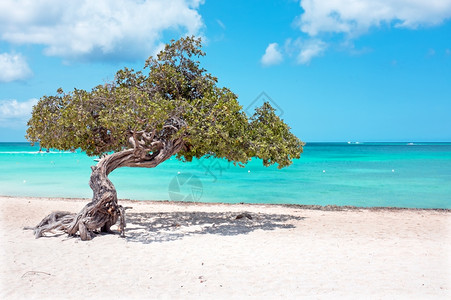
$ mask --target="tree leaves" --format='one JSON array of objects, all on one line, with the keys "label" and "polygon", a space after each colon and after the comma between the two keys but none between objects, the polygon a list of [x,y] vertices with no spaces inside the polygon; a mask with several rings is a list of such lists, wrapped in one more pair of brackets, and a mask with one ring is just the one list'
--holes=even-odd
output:
[{"label": "tree leaves", "polygon": [[170,43],[154,58],[150,56],[145,63],[143,72],[125,68],[116,73],[115,81],[109,84],[99,85],[88,91],[76,89],[68,94],[59,88],[56,96],[43,96],[33,109],[32,116],[28,123],[27,139],[33,143],[39,142],[42,147],[69,150],[80,148],[89,155],[97,155],[139,146],[151,152],[161,142],[182,139],[185,146],[177,154],[177,158],[184,161],[191,161],[193,157],[199,158],[206,155],[244,164],[253,157],[261,158],[265,166],[277,163],[279,168],[290,165],[293,159],[301,157],[303,143],[290,132],[290,128],[275,113],[269,103],[264,103],[251,118],[247,117],[238,101],[236,95],[227,88],[217,86],[217,79],[200,66],[198,58],[205,55],[201,48],[201,40],[193,37],[187,37]]}]

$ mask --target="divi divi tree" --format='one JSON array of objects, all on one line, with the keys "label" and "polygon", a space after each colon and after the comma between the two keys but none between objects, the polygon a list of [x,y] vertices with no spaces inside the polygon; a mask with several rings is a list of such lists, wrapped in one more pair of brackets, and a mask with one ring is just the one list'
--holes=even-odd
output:
[{"label": "divi divi tree", "polygon": [[112,232],[110,227],[119,222],[119,231],[124,234],[125,210],[118,202],[116,190],[107,175],[117,168],[124,167],[152,168],[174,156],[184,162],[190,162],[193,158],[210,157],[223,158],[242,166],[254,157],[261,159],[265,166],[277,164],[279,168],[289,166],[293,159],[299,158],[303,148],[303,142],[290,132],[290,127],[279,118],[269,103],[265,103],[249,118],[243,111],[234,93],[227,88],[217,86],[217,79],[200,66],[199,57],[206,55],[201,49],[201,40],[193,37],[186,37],[168,44],[157,56],[148,58],[142,71],[125,68],[117,72],[113,83],[95,86],[90,92],[78,88],[68,93],[59,88],[55,96],[43,96],[34,107],[28,124],[27,139],[32,143],[39,143],[41,147],[63,150],[81,149],[89,155],[102,157],[97,165],[93,166],[89,184],[93,191],[93,198],[78,214],[56,211],[47,216],[33,229],[37,238],[50,231],[61,230],[71,235],[80,235],[81,240],[90,240],[96,232]]}]

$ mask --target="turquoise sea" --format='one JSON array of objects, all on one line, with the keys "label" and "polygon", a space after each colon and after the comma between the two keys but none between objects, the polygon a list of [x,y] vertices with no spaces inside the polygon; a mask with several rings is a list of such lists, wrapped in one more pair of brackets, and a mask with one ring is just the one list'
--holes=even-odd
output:
[{"label": "turquoise sea", "polygon": [[[259,160],[253,160],[244,168],[236,167],[222,160],[216,159],[203,159],[185,163],[172,159],[153,169],[124,168],[115,170],[110,176],[117,189],[119,198],[143,200],[166,200],[237,203],[263,203],[370,206],[382,206],[428,208],[451,208],[451,143],[308,143],[304,148],[304,154],[289,167],[281,170],[274,167],[264,168]],[[79,151],[75,153],[54,151],[39,153],[39,147],[33,147],[26,143],[0,143],[0,195],[17,196],[61,197],[90,198],[92,193],[88,185],[90,166],[96,163],[92,158]]]}]

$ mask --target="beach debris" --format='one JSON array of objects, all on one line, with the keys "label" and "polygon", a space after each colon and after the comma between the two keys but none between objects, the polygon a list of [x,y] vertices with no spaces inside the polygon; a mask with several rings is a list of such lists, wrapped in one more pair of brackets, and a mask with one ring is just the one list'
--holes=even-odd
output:
[{"label": "beach debris", "polygon": [[236,220],[240,219],[247,218],[251,220],[253,219],[251,215],[248,213],[242,213],[238,215],[237,215],[235,219],[238,219]]},{"label": "beach debris", "polygon": [[26,272],[20,277],[23,278],[28,275],[35,275],[42,274],[50,276],[55,276],[51,274],[46,272],[38,271],[28,271]]}]

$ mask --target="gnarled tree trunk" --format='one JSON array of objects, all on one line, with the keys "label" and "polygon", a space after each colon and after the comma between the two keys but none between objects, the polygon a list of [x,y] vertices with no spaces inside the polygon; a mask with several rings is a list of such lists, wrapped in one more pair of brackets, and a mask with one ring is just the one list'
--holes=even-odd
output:
[{"label": "gnarled tree trunk", "polygon": [[121,167],[140,167],[151,168],[156,166],[169,158],[180,150],[183,144],[181,140],[166,142],[159,142],[157,151],[151,152],[151,149],[133,142],[134,148],[125,150],[108,155],[101,159],[96,166],[92,166],[92,172],[89,184],[93,192],[93,196],[92,201],[85,206],[78,214],[60,211],[53,212],[42,220],[34,229],[35,237],[40,238],[44,233],[56,230],[64,231],[71,236],[80,235],[81,240],[90,240],[95,232],[99,232],[113,233],[110,228],[119,221],[119,231],[122,236],[125,236],[125,208],[118,204],[116,189],[107,176],[114,170]]}]

